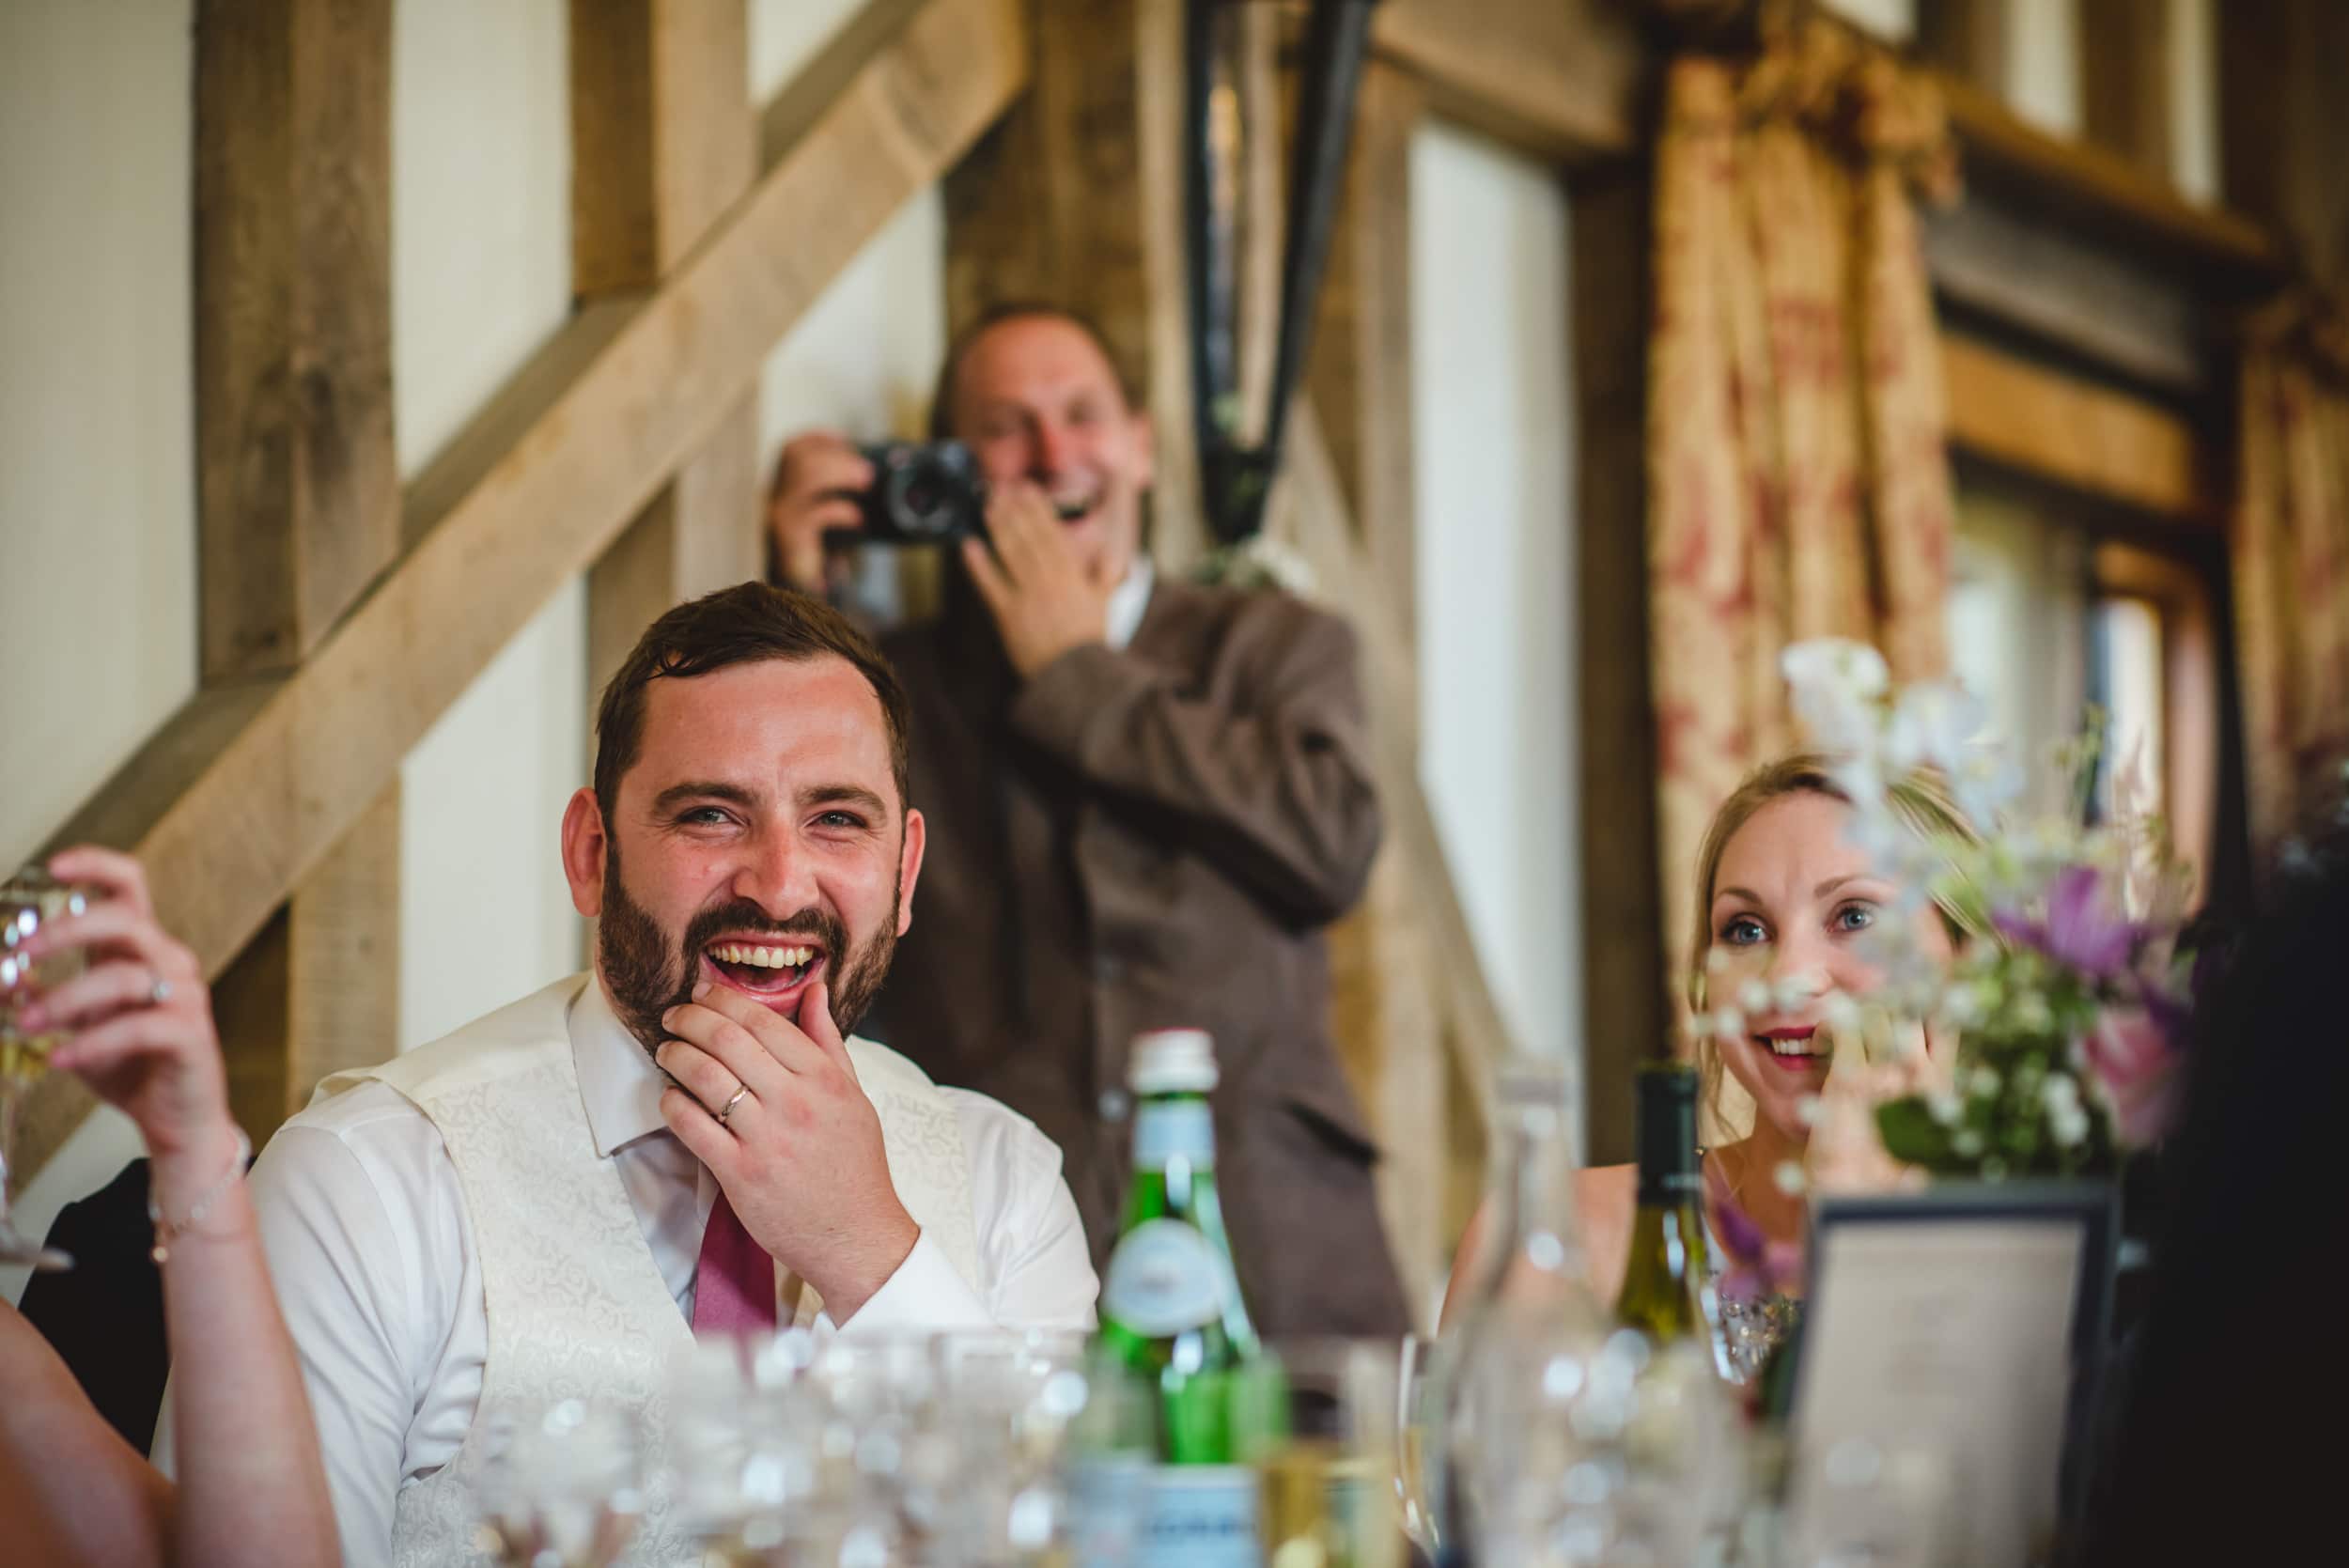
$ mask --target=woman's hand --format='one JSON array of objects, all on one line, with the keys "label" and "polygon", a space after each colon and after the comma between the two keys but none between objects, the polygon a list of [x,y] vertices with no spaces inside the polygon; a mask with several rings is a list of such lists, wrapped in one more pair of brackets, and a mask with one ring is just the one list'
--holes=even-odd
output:
[{"label": "woman's hand", "polygon": [[134,859],[111,850],[85,846],[58,853],[48,865],[55,878],[90,887],[102,895],[83,913],[45,924],[29,941],[35,955],[84,949],[88,966],[84,973],[31,1002],[19,1016],[22,1025],[65,1034],[50,1058],[52,1067],[75,1073],[101,1098],[126,1112],[138,1126],[155,1164],[156,1191],[169,1201],[182,1169],[191,1170],[198,1188],[224,1169],[237,1143],[227,1109],[223,1062],[210,1009],[208,986],[194,955],[158,924],[142,869]]},{"label": "woman's hand", "polygon": [[1856,1194],[1918,1190],[1925,1184],[1924,1172],[1894,1159],[1885,1149],[1877,1129],[1876,1111],[1887,1101],[1946,1087],[1953,1075],[1953,1044],[1933,1042],[1921,1024],[1895,1025],[1892,1048],[1880,1060],[1869,1058],[1859,1029],[1821,1026],[1832,1043],[1832,1065],[1817,1102],[1805,1157],[1809,1188],[1814,1192]]}]

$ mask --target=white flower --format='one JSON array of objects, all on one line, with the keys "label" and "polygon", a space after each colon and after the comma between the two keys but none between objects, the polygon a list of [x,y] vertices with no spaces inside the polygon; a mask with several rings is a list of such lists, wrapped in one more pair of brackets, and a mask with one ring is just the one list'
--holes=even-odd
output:
[{"label": "white flower", "polygon": [[2050,1105],[2048,1117],[2050,1133],[2060,1147],[2069,1148],[2077,1146],[2087,1139],[2091,1126],[2088,1114],[2075,1102],[2063,1107]]},{"label": "white flower", "polygon": [[1839,1034],[1857,1033],[1862,1027],[1862,1008],[1859,1001],[1848,993],[1838,990],[1828,993],[1822,1003],[1822,1020],[1832,1032]]},{"label": "white flower", "polygon": [[1713,1031],[1717,1037],[1724,1039],[1735,1038],[1745,1032],[1745,1017],[1736,1008],[1723,1007],[1711,1014]]},{"label": "white flower", "polygon": [[1773,1008],[1771,988],[1760,978],[1748,978],[1738,988],[1736,995],[1736,1005],[1749,1015],[1767,1015]]},{"label": "white flower", "polygon": [[1943,1091],[1936,1091],[1927,1096],[1927,1110],[1935,1122],[1946,1127],[1954,1127],[1963,1115],[1963,1103],[1955,1094]]},{"label": "white flower", "polygon": [[1840,639],[1820,639],[1790,645],[1781,653],[1781,669],[1789,686],[1792,709],[1820,750],[1864,754],[1874,750],[1878,725],[1877,704],[1889,683],[1889,672],[1880,654],[1865,644]]},{"label": "white flower", "polygon": [[1798,1196],[1807,1187],[1806,1173],[1799,1162],[1792,1160],[1779,1162],[1773,1172],[1774,1183],[1781,1192],[1789,1196]]},{"label": "white flower", "polygon": [[2067,1074],[2059,1072],[2050,1075],[2042,1085],[2040,1092],[2041,1097],[2052,1116],[2061,1115],[2066,1108],[2077,1110],[2081,1103],[2077,1081]]},{"label": "white flower", "polygon": [[2002,748],[1980,744],[1968,749],[1967,754],[1950,771],[1951,787],[1962,811],[1978,829],[1987,833],[2009,806],[2021,796],[2027,781],[2021,765]]},{"label": "white flower", "polygon": [[1807,1128],[1814,1127],[1825,1110],[1822,1098],[1815,1094],[1805,1094],[1798,1098],[1796,1107],[1798,1121]]},{"label": "white flower", "polygon": [[1766,994],[1779,1010],[1791,1012],[1804,1007],[1826,992],[1828,983],[1825,973],[1817,969],[1795,972],[1783,977]]},{"label": "white flower", "polygon": [[2012,1017],[2016,1028],[2028,1033],[2044,1034],[2053,1027],[2053,1015],[2046,997],[2035,989],[2024,993],[2015,1000]]},{"label": "white flower", "polygon": [[1781,654],[1781,671],[1790,686],[1803,690],[1829,690],[1863,698],[1880,697],[1890,684],[1889,667],[1875,647],[1847,638],[1815,638],[1787,645]]},{"label": "white flower", "polygon": [[1952,1141],[1952,1148],[1961,1158],[1975,1158],[1983,1152],[1984,1141],[1981,1134],[1973,1129],[1963,1129],[1954,1134]]},{"label": "white flower", "polygon": [[1968,1092],[1974,1098],[1990,1098],[1998,1094],[2001,1086],[2000,1076],[1996,1069],[1986,1065],[1975,1067],[1966,1081]]},{"label": "white flower", "polygon": [[1981,703],[1956,685],[1946,683],[1920,683],[1902,691],[1886,730],[1883,753],[1886,768],[1898,776],[1928,765],[1954,774],[1969,745],[1984,727],[1987,713]]},{"label": "white flower", "polygon": [[1703,967],[1707,974],[1717,977],[1726,972],[1733,961],[1731,954],[1725,949],[1716,945],[1707,948],[1703,960]]}]

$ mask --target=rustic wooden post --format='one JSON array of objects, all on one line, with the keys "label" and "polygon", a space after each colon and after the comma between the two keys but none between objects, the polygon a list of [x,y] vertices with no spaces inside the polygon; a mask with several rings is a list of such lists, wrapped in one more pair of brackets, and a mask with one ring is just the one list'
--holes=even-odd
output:
[{"label": "rustic wooden post", "polygon": [[[214,688],[293,668],[310,654],[395,556],[399,544],[400,497],[393,427],[390,332],[390,0],[200,0],[195,18],[195,349],[202,681]],[[217,981],[225,1039],[233,1039],[232,1109],[257,1141],[305,1102],[319,1075],[389,1056],[397,1045],[399,810],[396,780],[294,888],[284,909]]]}]

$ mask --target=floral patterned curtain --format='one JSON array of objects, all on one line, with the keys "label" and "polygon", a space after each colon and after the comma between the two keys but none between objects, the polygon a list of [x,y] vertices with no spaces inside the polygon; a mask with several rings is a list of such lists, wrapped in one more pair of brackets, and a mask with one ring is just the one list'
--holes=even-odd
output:
[{"label": "floral patterned curtain", "polygon": [[2242,360],[2239,489],[2232,522],[2231,542],[2252,836],[2261,859],[2280,838],[2341,800],[2342,769],[2349,762],[2349,322],[2309,295],[2282,301],[2251,322]]},{"label": "floral patterned curtain", "polygon": [[1912,198],[1953,187],[1953,157],[1936,93],[1891,55],[1820,21],[1772,37],[1755,59],[1684,55],[1670,68],[1657,160],[1648,441],[1651,656],[1657,729],[1660,847],[1670,973],[1686,972],[1695,854],[1711,814],[1747,768],[1791,741],[1778,652],[1790,641],[1832,634],[1875,643],[1900,680],[1940,675],[1946,663],[1944,612],[1952,516],[1939,354]]}]

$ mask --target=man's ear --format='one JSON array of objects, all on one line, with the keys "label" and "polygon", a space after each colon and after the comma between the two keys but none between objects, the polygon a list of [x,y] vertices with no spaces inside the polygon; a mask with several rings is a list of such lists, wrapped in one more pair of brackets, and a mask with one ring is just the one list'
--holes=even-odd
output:
[{"label": "man's ear", "polygon": [[918,810],[909,810],[906,814],[901,848],[899,875],[899,905],[896,935],[902,938],[910,928],[912,916],[913,895],[924,856],[926,830],[926,820]]},{"label": "man's ear", "polygon": [[592,788],[582,787],[568,800],[561,825],[561,855],[575,910],[583,917],[592,919],[599,916],[609,845],[599,802]]}]

